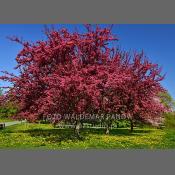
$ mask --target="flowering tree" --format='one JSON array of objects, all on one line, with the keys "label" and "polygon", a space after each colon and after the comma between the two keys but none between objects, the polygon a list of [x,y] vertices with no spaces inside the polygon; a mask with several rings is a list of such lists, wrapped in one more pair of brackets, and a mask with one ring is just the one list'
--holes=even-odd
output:
[{"label": "flowering tree", "polygon": [[125,113],[132,117],[130,118],[131,124],[131,130],[133,130],[133,120],[137,120],[150,123],[154,125],[161,123],[163,118],[162,119],[162,114],[170,109],[167,108],[167,107],[162,104],[159,98],[159,93],[162,92],[166,92],[166,90],[161,86],[160,82],[164,79],[164,75],[161,75],[161,71],[162,69],[157,65],[159,64],[153,64],[149,59],[145,57],[143,53],[139,53],[141,54],[134,54],[132,59],[129,58],[128,54],[124,54],[125,60],[123,66],[125,67],[125,71],[127,71],[130,76],[130,81],[128,81],[123,89],[123,95],[121,95],[123,102],[122,106],[125,106]]},{"label": "flowering tree", "polygon": [[[114,48],[110,47],[108,42],[118,40],[112,33],[110,28],[99,28],[98,25],[95,29],[90,25],[86,25],[87,32],[82,34],[77,32],[71,33],[66,29],[56,30],[50,30],[46,29],[45,33],[47,37],[47,41],[38,41],[35,43],[26,42],[22,41],[17,38],[9,38],[13,41],[22,44],[23,48],[16,58],[17,64],[16,69],[20,70],[18,76],[9,73],[5,71],[1,79],[12,83],[14,85],[6,92],[6,98],[9,98],[19,104],[19,111],[16,117],[20,118],[24,118],[30,121],[34,121],[48,115],[53,116],[57,113],[62,115],[67,114],[81,114],[83,113],[110,114],[114,113],[127,115],[131,121],[135,120],[150,121],[156,120],[156,118],[161,118],[161,113],[166,109],[155,100],[159,92],[165,91],[160,84],[164,77],[161,75],[161,71],[157,65],[152,63],[145,58],[143,54],[135,54],[130,57],[128,53],[124,53]],[[76,131],[79,136],[80,119],[76,119]],[[109,134],[109,127],[110,123],[108,119],[107,130]]]}]

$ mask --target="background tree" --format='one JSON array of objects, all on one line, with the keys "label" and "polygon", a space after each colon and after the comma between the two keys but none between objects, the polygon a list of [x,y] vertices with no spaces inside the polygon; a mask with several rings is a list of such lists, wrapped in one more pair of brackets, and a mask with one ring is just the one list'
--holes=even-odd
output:
[{"label": "background tree", "polygon": [[168,108],[172,110],[170,111],[174,111],[175,109],[175,101],[172,97],[168,92],[163,92],[165,93],[160,93],[159,96],[161,103],[163,103],[163,105],[164,105]]},{"label": "background tree", "polygon": [[16,115],[18,107],[17,109],[17,105],[14,104],[14,103],[7,100],[6,101],[2,90],[1,88],[0,90],[0,117],[4,118],[13,117],[15,115]]},{"label": "background tree", "polygon": [[164,114],[164,124],[166,127],[167,128],[175,128],[175,110],[174,112],[175,108],[175,102],[171,95],[167,92],[163,92],[165,93],[160,93],[159,96],[161,103],[169,109],[169,111]]}]

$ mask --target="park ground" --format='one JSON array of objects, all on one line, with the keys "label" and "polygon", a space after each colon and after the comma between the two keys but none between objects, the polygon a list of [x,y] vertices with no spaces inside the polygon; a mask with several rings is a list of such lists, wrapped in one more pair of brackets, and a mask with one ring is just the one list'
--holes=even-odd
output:
[{"label": "park ground", "polygon": [[80,140],[75,136],[72,128],[54,128],[51,124],[24,123],[18,124],[11,126],[9,126],[2,130],[0,130],[0,149],[12,149],[10,148],[18,149],[49,149],[53,150],[58,149],[171,149],[175,148],[175,129],[158,129],[150,127],[134,128],[134,132],[130,133],[129,128],[124,128],[112,129],[109,135],[105,135],[105,130],[102,128],[98,129],[90,128],[85,128],[81,129],[81,134],[82,138]]}]

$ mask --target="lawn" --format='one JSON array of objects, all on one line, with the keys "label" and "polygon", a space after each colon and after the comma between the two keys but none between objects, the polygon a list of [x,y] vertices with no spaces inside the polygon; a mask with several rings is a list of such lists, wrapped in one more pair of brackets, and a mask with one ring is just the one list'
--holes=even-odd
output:
[{"label": "lawn", "polygon": [[4,118],[0,117],[0,123],[8,122],[15,121],[9,118]]},{"label": "lawn", "polygon": [[81,129],[82,140],[78,140],[74,134],[72,129],[63,129],[53,128],[52,125],[46,124],[33,124],[25,123],[18,125],[10,126],[0,131],[0,148],[9,148],[22,149],[20,148],[29,149],[89,149],[95,148],[100,149],[142,149],[140,148],[147,149],[166,149],[175,148],[175,130],[165,130],[149,128],[135,128],[133,133],[129,132],[128,128],[115,129],[111,130],[110,135],[104,135],[104,129]]}]

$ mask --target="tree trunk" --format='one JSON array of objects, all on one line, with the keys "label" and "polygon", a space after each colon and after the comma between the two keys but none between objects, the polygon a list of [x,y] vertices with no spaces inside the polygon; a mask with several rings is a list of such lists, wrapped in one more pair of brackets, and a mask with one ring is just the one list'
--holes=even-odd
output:
[{"label": "tree trunk", "polygon": [[81,122],[80,121],[76,121],[75,129],[75,133],[78,138],[80,138],[80,134]]},{"label": "tree trunk", "polygon": [[117,128],[119,128],[119,123],[117,121]]},{"label": "tree trunk", "polygon": [[106,133],[108,136],[110,132],[110,128],[112,124],[109,120],[106,125]]},{"label": "tree trunk", "polygon": [[53,126],[55,129],[56,127],[56,123],[54,121]]},{"label": "tree trunk", "polygon": [[130,127],[130,132],[133,132],[133,126],[134,128],[133,120],[130,120],[130,124],[131,128]]},{"label": "tree trunk", "polygon": [[109,135],[109,125],[107,125],[106,130],[106,134]]}]

